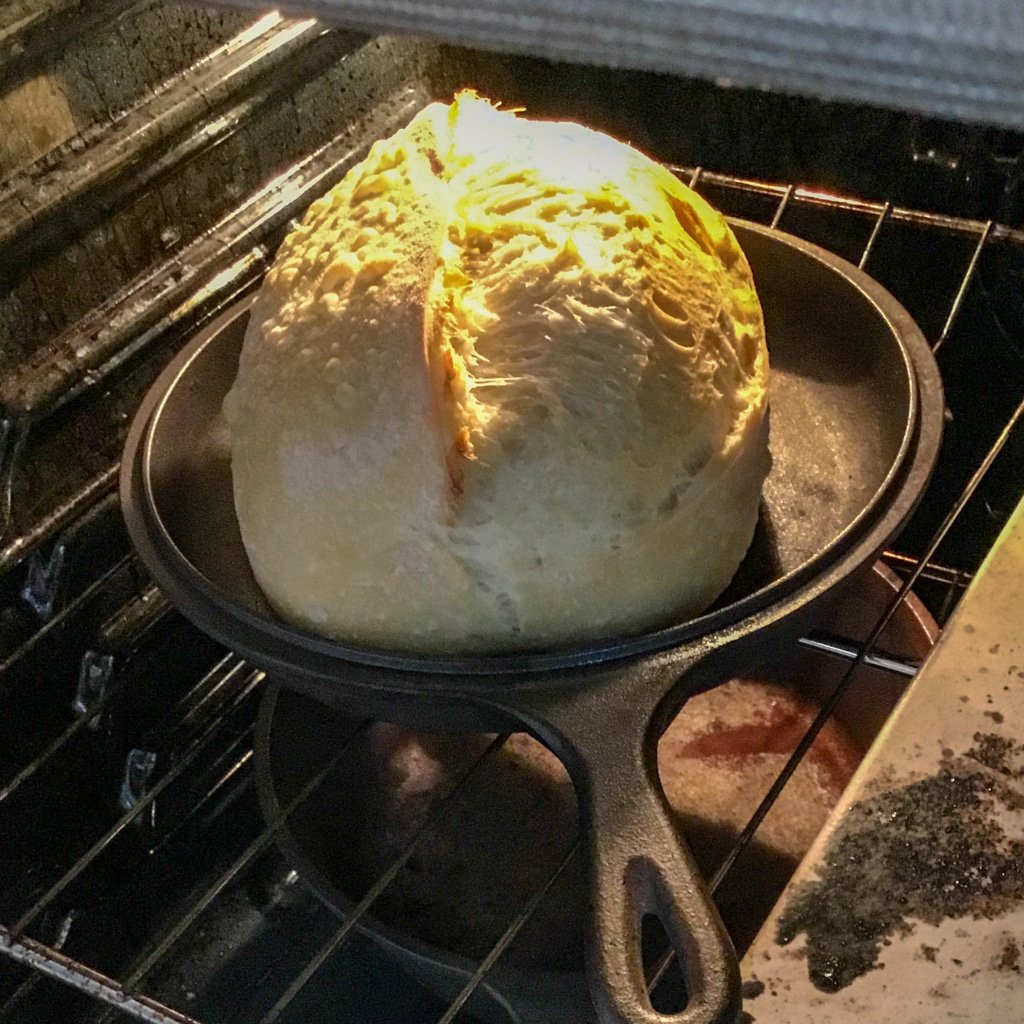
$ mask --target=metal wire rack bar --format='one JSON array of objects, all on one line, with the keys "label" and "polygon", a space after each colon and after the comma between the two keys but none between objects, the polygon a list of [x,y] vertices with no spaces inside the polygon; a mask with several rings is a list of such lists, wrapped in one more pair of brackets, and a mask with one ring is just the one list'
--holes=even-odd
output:
[{"label": "metal wire rack bar", "polygon": [[123,688],[123,684],[110,687],[92,710],[72,721],[65,730],[61,733],[34,758],[30,761],[5,784],[0,789],[0,803],[6,800],[27,781],[53,760],[74,736],[93,722],[106,710],[114,697]]},{"label": "metal wire rack bar", "polygon": [[[0,575],[10,569],[75,519],[84,514],[113,491],[117,479],[118,467],[112,464],[101,471],[58,508],[52,511],[23,534],[13,537],[0,548]],[[0,509],[0,541],[4,541],[9,517],[3,513],[3,497],[7,495],[7,512],[9,513],[11,479],[0,479]],[[15,453],[11,452],[11,461],[7,469],[13,474]],[[23,434],[27,437],[27,427],[23,427]]]},{"label": "metal wire rack bar", "polygon": [[[30,761],[0,789],[0,803],[9,798],[21,785],[51,762],[77,733],[91,724],[109,707],[114,697],[122,690],[124,682],[114,684],[107,689],[92,708],[77,718],[35,757]],[[197,683],[193,690],[201,689],[215,675],[231,664],[237,668],[244,664],[235,656],[230,654],[225,656]]]},{"label": "metal wire rack bar", "polygon": [[45,944],[29,938],[14,939],[9,931],[0,926],[0,950],[13,960],[30,967],[77,990],[101,1000],[143,1021],[153,1024],[204,1024],[198,1020],[145,996],[131,996],[124,994],[116,981]]},{"label": "metal wire rack bar", "polygon": [[[945,622],[960,596],[972,580],[973,575],[965,570],[947,566],[931,561],[917,579],[940,584],[945,588],[940,602],[934,610],[937,621]],[[883,555],[884,562],[902,575],[914,570],[916,560],[909,556],[889,551]]]},{"label": "metal wire rack bar", "polygon": [[[190,748],[146,794],[139,800],[99,839],[22,916],[8,931],[13,940],[20,939],[29,925],[67,889],[110,845],[135,820],[174,782],[192,765],[215,735],[223,719],[249,696],[264,677],[262,672],[257,671],[252,673],[246,686],[211,719],[193,742]],[[250,724],[245,733],[252,733],[255,724]]]},{"label": "metal wire rack bar", "polygon": [[[58,631],[84,607],[91,599],[102,591],[116,575],[136,563],[134,554],[127,554],[113,563],[95,580],[47,620],[29,637],[0,662],[0,676],[8,671],[50,635]],[[93,510],[89,510],[84,516],[89,516]]]},{"label": "metal wire rack bar", "polygon": [[5,1020],[32,995],[42,982],[45,976],[33,970],[0,1007],[0,1020]]},{"label": "metal wire rack bar", "polygon": [[[859,645],[844,638],[821,632],[815,632],[798,640],[800,645],[812,650],[845,660],[854,661],[859,657]],[[905,660],[884,652],[872,651],[863,658],[863,663],[868,666],[908,677],[915,675],[920,666],[919,662]]]},{"label": "metal wire rack bar", "polygon": [[[703,184],[783,200],[788,204],[792,201],[831,208],[851,213],[880,217],[885,214],[884,220],[976,237],[985,233],[990,222],[894,205],[888,201],[875,201],[831,193],[826,191],[765,181],[677,165],[669,165],[671,170],[682,178],[695,183],[691,187]],[[1001,240],[1024,245],[1024,229],[994,222],[989,230],[990,240]],[[779,215],[777,206],[774,216]]]},{"label": "metal wire rack bar", "polygon": [[786,188],[778,204],[770,224],[771,229],[777,229],[796,191],[795,185],[791,184]]},{"label": "metal wire rack bar", "polygon": [[[930,580],[934,582],[961,589],[965,588],[973,578],[971,573],[961,569],[943,564],[933,560],[928,562],[920,578]],[[889,550],[881,555],[884,562],[898,572],[907,572],[914,569],[918,560],[913,557],[897,551]]]},{"label": "metal wire rack bar", "polygon": [[893,204],[887,201],[883,205],[877,216],[870,235],[858,262],[858,268],[863,270],[871,256],[883,228],[891,216],[893,209]]},{"label": "metal wire rack bar", "polygon": [[122,982],[122,990],[132,994],[146,975],[188,930],[205,910],[270,844],[291,815],[313,793],[335,768],[367,723],[363,722],[356,727],[337,752],[320,771],[315,774],[250,843],[242,853],[190,907],[187,913],[164,934]]},{"label": "metal wire rack bar", "polygon": [[376,900],[427,838],[455,807],[460,796],[481,767],[491,759],[509,738],[507,734],[498,734],[463,774],[456,785],[435,807],[432,814],[424,820],[405,847],[353,908],[341,925],[323,945],[277,1001],[261,1019],[260,1024],[273,1024],[331,955],[339,948]]},{"label": "metal wire rack bar", "polygon": [[983,251],[993,231],[994,224],[991,220],[986,222],[977,242],[966,270],[962,278],[941,333],[933,346],[933,353],[937,354],[947,340],[958,317],[968,290],[972,281]]},{"label": "metal wire rack bar", "polygon": [[494,946],[482,961],[437,1024],[450,1024],[462,1009],[497,961],[513,942],[515,938],[537,910],[552,887],[562,875],[569,865],[580,853],[581,843],[577,840],[548,879],[532,896],[512,921]]}]

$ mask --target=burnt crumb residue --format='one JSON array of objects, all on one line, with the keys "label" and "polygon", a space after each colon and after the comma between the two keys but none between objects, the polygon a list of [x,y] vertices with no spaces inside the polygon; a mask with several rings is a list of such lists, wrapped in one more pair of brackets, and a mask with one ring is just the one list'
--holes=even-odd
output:
[{"label": "burnt crumb residue", "polygon": [[936,925],[945,918],[996,917],[1024,899],[1024,840],[1009,838],[999,823],[999,812],[1021,807],[1021,798],[1014,788],[992,776],[991,769],[1004,774],[1015,745],[998,742],[1003,738],[978,735],[966,758],[944,759],[937,774],[855,803],[834,835],[816,881],[806,883],[797,891],[779,921],[776,940],[784,945],[803,933],[810,981],[821,991],[836,992],[877,967],[882,944],[891,936],[912,933],[914,921]]},{"label": "burnt crumb residue", "polygon": [[997,970],[1020,973],[1021,969],[1020,964],[1020,949],[1015,939],[1011,937],[1006,942],[994,965]]},{"label": "burnt crumb residue", "polygon": [[1007,737],[992,733],[979,733],[973,735],[974,745],[966,753],[967,757],[992,770],[1013,778],[1024,778],[1024,768],[1019,766],[1020,755],[1024,753],[1024,747]]},{"label": "burnt crumb residue", "polygon": [[985,711],[983,714],[997,724],[1002,724],[1004,721],[1004,717],[1002,713],[997,711]]},{"label": "burnt crumb residue", "polygon": [[932,963],[936,963],[936,958],[939,951],[939,947],[927,945],[922,943],[920,950],[922,956],[928,961]]},{"label": "burnt crumb residue", "polygon": [[748,1000],[754,999],[762,995],[765,990],[765,983],[759,980],[754,979],[743,982],[741,992],[743,999]]}]

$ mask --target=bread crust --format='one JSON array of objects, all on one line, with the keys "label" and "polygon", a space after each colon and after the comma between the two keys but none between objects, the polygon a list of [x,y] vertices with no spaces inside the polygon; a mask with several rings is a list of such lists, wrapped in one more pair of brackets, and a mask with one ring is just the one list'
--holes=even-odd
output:
[{"label": "bread crust", "polygon": [[412,650],[459,651],[547,646],[635,631],[697,613],[725,588],[750,542],[769,460],[767,441],[767,356],[761,312],[746,261],[724,219],[668,172],[628,146],[576,125],[526,121],[467,94],[450,106],[432,103],[398,134],[380,144],[308,213],[283,245],[253,309],[238,376],[226,405],[231,427],[236,511],[256,578],[281,616],[312,630],[353,642]]}]

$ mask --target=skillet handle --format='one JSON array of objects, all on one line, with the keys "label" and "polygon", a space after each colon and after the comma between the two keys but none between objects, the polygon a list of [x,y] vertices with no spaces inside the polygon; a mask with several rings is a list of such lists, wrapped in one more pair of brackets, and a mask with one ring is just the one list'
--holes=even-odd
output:
[{"label": "skillet handle", "polygon": [[[652,713],[665,724],[679,704],[669,697],[687,695],[729,676],[728,652],[718,649],[711,658],[682,650],[589,675],[585,685],[571,686],[550,700],[533,702],[531,730],[564,760],[577,790],[583,841],[588,855],[592,909],[587,954],[592,995],[601,1024],[735,1024],[741,1006],[739,969],[734,949],[664,795],[657,769],[657,744],[661,730],[652,723]],[[670,940],[682,970],[689,1003],[677,1014],[661,1014],[653,1009],[647,990],[640,945],[642,919],[649,914],[657,917]]]},{"label": "skillet handle", "polygon": [[[740,1012],[740,982],[735,953],[689,849],[674,823],[657,777],[639,777],[635,754],[632,765],[620,762],[609,794],[607,786],[587,786],[583,799],[594,904],[588,952],[593,995],[601,1021],[611,1024],[734,1024]],[[688,1001],[683,1011],[667,1016],[652,1009],[641,959],[640,935],[642,918],[649,914],[657,917],[668,936],[683,971]],[[606,771],[610,764],[606,759],[601,766]]]}]

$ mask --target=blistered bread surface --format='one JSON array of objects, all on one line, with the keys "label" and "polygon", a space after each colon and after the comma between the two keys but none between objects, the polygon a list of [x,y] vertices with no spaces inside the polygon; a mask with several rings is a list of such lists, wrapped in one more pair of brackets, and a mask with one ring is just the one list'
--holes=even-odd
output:
[{"label": "blistered bread surface", "polygon": [[252,310],[236,382],[227,399],[237,517],[256,579],[279,614],[306,629],[358,644],[438,653],[544,647],[630,633],[693,616],[715,599],[732,577],[750,542],[769,461],[767,438],[767,357],[761,311],[746,260],[724,219],[669,172],[624,144],[575,124],[525,120],[464,93],[452,105],[432,104],[393,137],[377,143],[285,240]]}]

